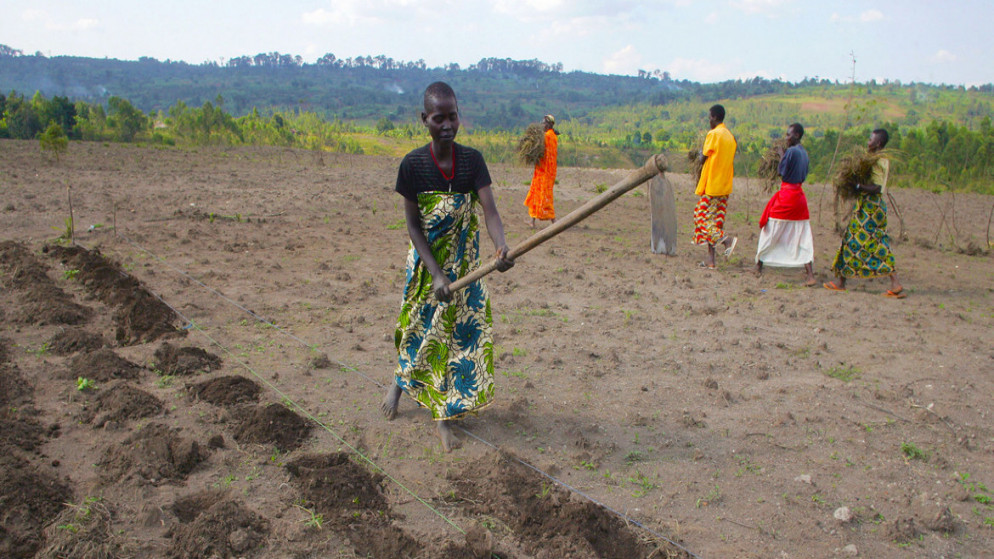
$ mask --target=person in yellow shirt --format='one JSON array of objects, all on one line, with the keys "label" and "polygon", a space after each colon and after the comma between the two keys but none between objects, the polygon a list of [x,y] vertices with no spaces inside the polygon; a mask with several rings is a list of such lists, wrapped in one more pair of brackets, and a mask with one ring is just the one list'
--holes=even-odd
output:
[{"label": "person in yellow shirt", "polygon": [[716,104],[709,109],[709,123],[711,128],[706,137],[702,151],[699,157],[703,159],[701,174],[695,193],[701,197],[694,213],[695,228],[693,240],[694,244],[705,244],[709,247],[707,259],[698,265],[714,270],[716,264],[716,245],[721,244],[724,248],[724,256],[730,257],[737,242],[737,237],[727,235],[724,230],[724,224],[728,198],[732,191],[733,171],[733,162],[736,149],[736,142],[732,134],[724,125],[725,109],[721,104]]}]

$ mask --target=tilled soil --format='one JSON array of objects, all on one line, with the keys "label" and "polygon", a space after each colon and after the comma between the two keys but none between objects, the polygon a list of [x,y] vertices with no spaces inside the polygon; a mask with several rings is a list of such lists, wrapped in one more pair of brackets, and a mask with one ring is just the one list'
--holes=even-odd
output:
[{"label": "tilled soil", "polygon": [[[672,173],[681,233],[676,257],[649,252],[648,196],[640,188],[520,259],[513,270],[490,277],[497,349],[498,400],[479,415],[460,422],[461,449],[443,453],[426,414],[404,399],[397,420],[386,422],[377,409],[395,363],[393,337],[407,243],[393,159],[256,148],[189,150],[75,143],[58,163],[43,159],[35,142],[0,141],[0,219],[0,557],[498,557],[502,558],[797,557],[984,557],[994,545],[994,440],[990,403],[994,365],[994,274],[988,242],[991,197],[894,189],[890,231],[907,299],[886,299],[886,280],[853,281],[847,294],[801,287],[801,272],[774,269],[752,276],[757,219],[766,199],[758,180],[736,179],[727,228],[740,237],[736,252],[715,270],[698,269],[704,250],[687,244],[694,198],[688,177]],[[512,247],[532,233],[523,205],[529,170],[494,166],[494,188]],[[626,170],[561,169],[555,202],[560,217],[623,177]],[[836,246],[830,194],[818,184],[806,186],[816,238],[816,270],[823,281]],[[76,244],[55,240],[68,216],[68,195],[73,199]]]}]

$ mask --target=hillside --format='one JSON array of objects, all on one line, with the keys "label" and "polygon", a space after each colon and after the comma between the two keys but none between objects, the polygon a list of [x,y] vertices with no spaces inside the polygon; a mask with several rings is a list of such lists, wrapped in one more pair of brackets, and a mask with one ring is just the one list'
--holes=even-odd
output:
[{"label": "hillside", "polygon": [[936,189],[962,188],[990,192],[994,183],[994,141],[990,117],[994,110],[994,86],[970,87],[897,82],[848,84],[810,79],[795,83],[757,78],[708,84],[672,79],[665,71],[624,76],[562,71],[561,65],[532,60],[484,59],[464,69],[455,64],[429,69],[423,61],[403,62],[381,56],[340,59],[329,53],[311,64],[296,56],[272,53],[232,58],[223,65],[212,62],[197,65],[144,58],[137,61],[28,55],[0,44],[0,88],[11,93],[0,104],[0,137],[34,138],[53,120],[74,139],[200,143],[284,145],[353,153],[401,153],[423,138],[417,118],[424,86],[434,80],[448,80],[459,94],[466,142],[481,148],[490,159],[511,162],[516,135],[529,123],[553,112],[565,140],[561,156],[563,165],[631,166],[655,151],[683,152],[696,146],[705,126],[707,106],[720,101],[728,110],[728,124],[738,139],[737,173],[752,174],[761,155],[790,122],[802,122],[808,131],[805,141],[820,179],[827,178],[835,154],[863,143],[870,129],[882,126],[892,132],[892,146],[907,165],[897,170],[898,182]]}]

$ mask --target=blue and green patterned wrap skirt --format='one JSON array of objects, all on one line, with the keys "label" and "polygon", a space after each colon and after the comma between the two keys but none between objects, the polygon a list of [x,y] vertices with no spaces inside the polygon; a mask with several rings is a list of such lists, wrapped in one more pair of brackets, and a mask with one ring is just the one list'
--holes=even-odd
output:
[{"label": "blue and green patterned wrap skirt", "polygon": [[[438,302],[432,288],[432,277],[412,244],[408,254],[403,302],[395,333],[395,344],[399,354],[396,383],[420,405],[429,409],[434,420],[451,420],[479,410],[491,403],[494,395],[492,317],[489,296],[484,282],[479,280],[453,294],[449,302]],[[474,210],[477,194],[429,192],[417,195],[423,229],[436,261],[452,282],[479,266],[479,218]]]},{"label": "blue and green patterned wrap skirt", "polygon": [[895,270],[895,260],[889,245],[890,240],[886,230],[887,226],[887,205],[880,193],[858,196],[851,220],[844,235],[842,244],[835,258],[832,268],[836,276],[847,278],[871,278],[891,275]]}]

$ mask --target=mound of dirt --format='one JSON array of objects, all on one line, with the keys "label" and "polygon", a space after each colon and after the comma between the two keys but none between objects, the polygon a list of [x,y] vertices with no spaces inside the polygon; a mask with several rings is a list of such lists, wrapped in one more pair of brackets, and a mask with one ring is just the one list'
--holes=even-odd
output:
[{"label": "mound of dirt", "polygon": [[161,412],[163,408],[163,403],[153,395],[125,383],[117,383],[97,393],[93,404],[84,415],[84,421],[92,422],[95,427],[102,427],[109,422],[119,422],[153,416]]},{"label": "mound of dirt", "polygon": [[7,408],[22,405],[30,400],[32,393],[32,389],[31,385],[27,383],[16,364],[10,362],[0,361],[0,406]]},{"label": "mound of dirt", "polygon": [[180,436],[176,430],[161,424],[150,424],[131,436],[120,444],[109,447],[105,450],[103,459],[98,463],[105,481],[114,482],[124,478],[133,478],[156,485],[168,481],[182,481],[200,463],[206,459],[206,453],[196,441]]},{"label": "mound of dirt", "polygon": [[108,348],[103,348],[75,356],[70,362],[70,368],[59,377],[74,380],[80,377],[100,382],[105,382],[115,379],[133,380],[138,378],[143,368],[119,356],[112,350]]},{"label": "mound of dirt", "polygon": [[79,246],[64,247],[60,246],[46,246],[43,250],[61,261],[62,265],[78,269],[77,278],[89,292],[108,305],[118,307],[113,317],[117,325],[116,338],[118,342],[127,345],[150,342],[166,336],[182,335],[186,332],[177,330],[174,325],[176,314],[168,306],[145,289],[141,282],[131,276],[118,265],[107,259],[97,250],[88,250]]},{"label": "mound of dirt", "polygon": [[111,558],[133,555],[124,548],[120,537],[114,535],[111,528],[114,517],[113,511],[98,498],[88,498],[80,505],[68,505],[45,530],[47,546],[39,555],[43,557],[64,558],[74,557],[83,558]]},{"label": "mound of dirt", "polygon": [[5,452],[8,447],[15,447],[27,451],[34,451],[43,441],[45,431],[36,418],[38,414],[32,404],[32,387],[24,378],[15,364],[7,362],[0,362],[0,452]]},{"label": "mound of dirt", "polygon": [[355,463],[343,452],[321,455],[306,455],[286,464],[285,468],[290,474],[292,483],[299,491],[306,506],[323,514],[326,520],[341,518],[347,521],[351,518],[354,512],[385,512],[388,506],[381,489],[382,475],[372,473]]},{"label": "mound of dirt", "polygon": [[288,452],[296,449],[303,443],[313,427],[308,421],[284,406],[275,404],[266,406],[254,406],[238,410],[236,416],[239,423],[233,438],[242,443],[256,443],[274,446],[283,452]]},{"label": "mound of dirt", "polygon": [[168,343],[163,343],[161,347],[157,349],[154,355],[157,369],[163,374],[178,376],[184,376],[204,372],[210,372],[219,368],[222,362],[219,357],[197,347],[178,347]]},{"label": "mound of dirt", "polygon": [[174,324],[176,317],[175,313],[160,300],[143,289],[134,292],[132,298],[114,314],[114,318],[118,325],[116,336],[117,341],[125,345],[131,345],[151,342],[164,337],[176,337],[183,336],[187,333],[182,330],[177,330]]},{"label": "mound of dirt", "polygon": [[208,402],[214,405],[226,407],[247,403],[258,402],[261,388],[257,383],[245,377],[235,375],[220,377],[186,387],[189,393],[194,398]]},{"label": "mound of dirt", "polygon": [[464,543],[448,541],[426,541],[423,537],[417,538],[407,533],[392,523],[393,514],[381,488],[384,476],[370,472],[354,462],[344,452],[319,455],[305,455],[284,465],[290,476],[290,483],[297,489],[299,496],[298,502],[304,507],[323,517],[325,523],[331,525],[348,538],[357,555],[373,557],[402,557],[429,556],[444,559],[490,559],[493,549],[493,541],[483,529],[470,530]]},{"label": "mound of dirt", "polygon": [[668,557],[690,557],[678,549],[669,549],[651,544],[616,515],[593,503],[564,490],[520,463],[514,456],[501,452],[489,454],[465,466],[459,473],[449,474],[459,497],[468,501],[470,509],[479,514],[493,517],[508,525],[521,540],[523,547],[536,557],[545,558],[567,557],[595,559],[605,557],[647,558],[662,555]]},{"label": "mound of dirt", "polygon": [[57,355],[68,355],[84,351],[91,351],[102,348],[106,345],[105,341],[101,335],[97,333],[92,333],[80,328],[62,328],[48,340],[49,351]]},{"label": "mound of dirt", "polygon": [[57,478],[9,452],[3,451],[0,455],[0,557],[33,557],[44,541],[42,528],[58,515],[64,504],[72,499],[72,489]]},{"label": "mound of dirt", "polygon": [[15,447],[28,452],[34,451],[44,442],[45,430],[38,422],[35,417],[36,413],[31,407],[12,407],[4,406],[0,411],[0,452],[6,451],[8,447]]},{"label": "mound of dirt", "polygon": [[195,517],[194,521],[179,525],[168,534],[174,541],[168,551],[168,557],[178,559],[197,559],[205,557],[244,557],[263,543],[269,531],[269,527],[267,521],[241,503],[231,500],[224,500],[214,504]]},{"label": "mound of dirt", "polygon": [[17,293],[19,300],[11,311],[11,321],[17,323],[46,325],[53,324],[78,325],[88,320],[91,310],[76,303],[48,277],[45,266],[22,244],[11,241],[5,241],[0,244],[0,271],[3,275],[4,283]]},{"label": "mound of dirt", "polygon": [[[10,349],[11,343],[7,338],[0,337],[0,364],[10,361],[11,357],[11,353]],[[2,314],[0,314],[0,320],[2,320]]]},{"label": "mound of dirt", "polygon": [[200,514],[228,498],[229,492],[225,490],[206,490],[188,496],[177,499],[169,509],[175,514],[179,521],[185,524],[194,521]]}]

